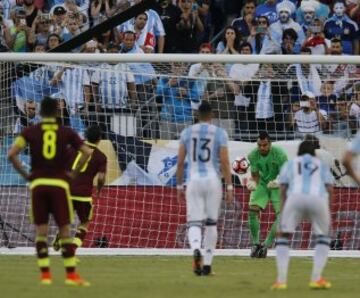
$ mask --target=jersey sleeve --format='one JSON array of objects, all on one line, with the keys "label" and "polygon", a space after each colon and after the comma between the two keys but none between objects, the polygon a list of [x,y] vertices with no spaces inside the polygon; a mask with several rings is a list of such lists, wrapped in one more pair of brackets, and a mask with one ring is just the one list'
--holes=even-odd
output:
[{"label": "jersey sleeve", "polygon": [[187,136],[188,132],[187,134],[188,129],[184,129],[181,134],[180,137],[180,144],[186,145],[187,140]]},{"label": "jersey sleeve", "polygon": [[220,147],[228,147],[228,143],[229,139],[228,135],[226,131],[220,128],[218,128],[219,133],[218,134],[218,142]]},{"label": "jersey sleeve", "polygon": [[290,163],[288,162],[286,162],[282,167],[280,171],[279,178],[279,183],[282,184],[289,184],[290,167]]},{"label": "jersey sleeve", "polygon": [[324,184],[329,185],[334,185],[335,183],[334,177],[333,176],[330,170],[330,167],[324,163],[323,164],[322,162],[321,167],[322,173],[321,171],[323,182],[324,180]]}]

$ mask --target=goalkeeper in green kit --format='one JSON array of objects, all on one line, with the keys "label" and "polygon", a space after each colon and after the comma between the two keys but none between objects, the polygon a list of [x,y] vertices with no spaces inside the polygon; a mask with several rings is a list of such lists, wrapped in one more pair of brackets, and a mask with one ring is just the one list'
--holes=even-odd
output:
[{"label": "goalkeeper in green kit", "polygon": [[[251,151],[248,156],[251,172],[251,177],[246,185],[249,191],[251,191],[249,206],[249,216],[248,214],[252,248],[250,257],[265,258],[267,255],[267,248],[271,246],[276,235],[277,224],[280,212],[280,193],[279,184],[277,180],[281,167],[287,160],[287,156],[284,150],[278,146],[272,145],[269,135],[265,132],[260,132],[257,142],[257,148]],[[273,223],[265,241],[261,243],[259,238],[260,226],[260,211],[265,209],[270,200],[276,216],[275,222]]]}]

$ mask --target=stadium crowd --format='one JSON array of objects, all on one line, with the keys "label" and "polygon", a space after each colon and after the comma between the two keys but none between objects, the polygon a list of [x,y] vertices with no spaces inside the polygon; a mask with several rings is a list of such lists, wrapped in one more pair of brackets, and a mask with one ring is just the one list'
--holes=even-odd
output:
[{"label": "stadium crowd", "polygon": [[[41,67],[25,75],[31,79],[24,82],[24,75],[17,72],[18,80],[14,83],[28,88],[28,84],[43,81],[38,88],[45,95],[50,95],[60,100],[62,109],[72,127],[82,132],[91,122],[102,122],[106,129],[113,129],[115,115],[130,115],[139,120],[137,136],[168,139],[177,138],[184,127],[194,122],[198,105],[204,99],[210,101],[214,111],[216,123],[227,129],[231,138],[246,140],[263,129],[276,134],[279,139],[282,134],[325,133],[349,138],[360,125],[360,65],[334,64],[330,65],[228,64],[224,65],[199,63],[191,65],[177,63],[161,65],[127,63],[115,65],[108,64],[65,67],[58,65]],[[182,53],[254,55],[258,54],[347,55],[359,55],[360,35],[358,25],[360,18],[360,0],[333,1],[299,0],[239,0],[159,0],[157,8],[149,10],[107,32],[102,33],[73,51],[88,53]],[[45,52],[53,48],[137,3],[142,0],[50,0],[2,0],[0,4],[0,51],[25,52]],[[19,132],[19,126],[27,126],[37,114],[29,112],[28,107],[39,101],[35,96],[21,96],[15,91],[11,96],[17,103],[20,115],[15,131]]]}]

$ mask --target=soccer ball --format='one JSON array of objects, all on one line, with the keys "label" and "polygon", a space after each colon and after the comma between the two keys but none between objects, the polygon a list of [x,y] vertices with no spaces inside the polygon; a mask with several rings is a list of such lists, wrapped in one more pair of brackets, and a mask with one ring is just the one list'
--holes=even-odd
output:
[{"label": "soccer ball", "polygon": [[245,174],[247,171],[249,167],[249,162],[246,157],[238,157],[233,161],[232,166],[232,168],[235,173],[240,174]]}]

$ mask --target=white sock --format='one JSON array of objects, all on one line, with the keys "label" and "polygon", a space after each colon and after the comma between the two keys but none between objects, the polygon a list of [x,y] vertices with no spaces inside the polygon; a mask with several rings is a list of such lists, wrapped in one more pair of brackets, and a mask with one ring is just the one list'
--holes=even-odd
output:
[{"label": "white sock", "polygon": [[316,281],[320,279],[322,274],[322,272],[327,262],[328,257],[328,253],[330,248],[328,244],[318,243],[315,247],[315,251],[313,259],[313,266],[311,279],[312,281]]},{"label": "white sock", "polygon": [[201,248],[202,231],[200,226],[190,226],[188,230],[188,239],[192,250],[199,249]]},{"label": "white sock", "polygon": [[289,253],[288,239],[278,239],[276,242],[276,259],[278,276],[277,278],[277,282],[282,283],[287,283],[288,267],[290,258]]},{"label": "white sock", "polygon": [[210,265],[212,264],[213,254],[216,247],[218,233],[217,232],[217,226],[215,225],[210,225],[212,226],[207,226],[205,227],[204,238],[204,247],[205,251],[204,258],[204,265]]}]

